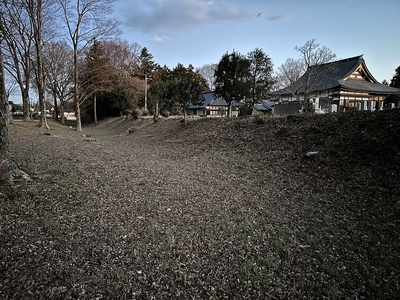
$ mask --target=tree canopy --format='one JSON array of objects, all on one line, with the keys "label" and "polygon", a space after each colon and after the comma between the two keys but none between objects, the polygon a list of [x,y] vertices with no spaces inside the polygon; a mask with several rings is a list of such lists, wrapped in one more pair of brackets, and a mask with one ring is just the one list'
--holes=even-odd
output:
[{"label": "tree canopy", "polygon": [[64,114],[65,104],[69,97],[72,86],[73,63],[70,58],[72,55],[72,49],[63,41],[58,41],[54,42],[49,42],[44,44],[44,66],[47,89],[53,97],[54,102],[55,116],[56,120],[58,120],[58,107],[57,100],[59,100],[60,118],[60,123],[64,125],[65,119]]},{"label": "tree canopy", "polygon": [[[135,68],[131,68],[131,65],[136,63],[136,59],[130,52],[132,48],[120,41],[108,42],[104,44],[98,41],[94,41],[88,52],[82,64],[79,80],[80,78],[81,93],[85,94],[87,98],[85,106],[83,107],[84,115],[89,115],[97,124],[98,112],[100,118],[124,114],[131,114],[135,108],[141,93],[142,81],[135,76]],[[118,52],[121,49],[125,50],[119,56]],[[97,105],[97,104],[99,104],[99,111]]]},{"label": "tree canopy", "polygon": [[232,101],[245,99],[249,97],[252,84],[250,67],[251,65],[250,61],[243,55],[233,50],[231,53],[226,52],[219,61],[215,73],[215,93],[225,99],[228,104],[228,116],[232,117]]},{"label": "tree canopy", "polygon": [[258,102],[263,99],[267,99],[268,91],[269,93],[274,82],[273,75],[273,64],[271,59],[261,48],[257,48],[247,54],[247,57],[250,63],[251,82],[250,93],[251,93],[249,101],[248,101],[252,107]]},{"label": "tree canopy", "polygon": [[190,102],[198,102],[201,93],[207,90],[207,83],[205,79],[197,72],[195,72],[194,68],[191,64],[186,68],[180,63],[171,71],[171,83],[170,87],[171,91],[172,99],[175,103],[181,107],[184,113],[185,119],[185,125],[187,121],[187,109]]},{"label": "tree canopy", "polygon": [[[400,66],[396,68],[395,73],[392,78],[390,84],[388,85],[392,87],[399,88],[400,89]],[[392,103],[398,108],[400,107],[400,95],[391,95],[387,97],[385,101],[386,103],[386,105],[388,105]]]},{"label": "tree canopy", "polygon": [[[232,101],[243,101],[250,107],[265,99],[272,88],[290,87],[292,94],[301,104],[305,104],[311,95],[309,88],[313,85],[319,70],[317,66],[334,60],[337,56],[328,48],[320,45],[313,39],[307,41],[304,45],[295,47],[299,54],[299,59],[288,58],[278,69],[276,76],[272,76],[274,66],[271,58],[261,48],[256,48],[244,55],[234,50],[223,54],[218,63],[211,63],[195,69],[191,64],[187,68],[179,64],[172,70],[166,66],[162,67],[157,63],[148,48],[135,43],[130,44],[119,39],[119,24],[112,16],[112,10],[115,0],[81,0],[77,2],[66,0],[9,0],[0,2],[2,28],[1,32],[4,38],[5,67],[8,75],[17,82],[22,96],[24,119],[28,119],[31,105],[29,97],[32,90],[37,92],[42,118],[45,118],[46,105],[52,96],[57,119],[59,101],[61,109],[67,99],[72,99],[77,118],[77,130],[81,131],[81,110],[97,122],[97,103],[103,116],[119,114],[144,113],[150,112],[158,115],[160,111],[167,113],[186,113],[185,101],[195,101],[195,93],[212,90],[228,102],[228,115],[232,116]],[[304,73],[306,77],[301,86],[296,86],[296,82]],[[394,86],[398,80],[394,78],[389,85]],[[394,96],[388,100],[398,102]],[[194,86],[201,86],[196,91]],[[42,122],[46,127],[46,119]]]}]

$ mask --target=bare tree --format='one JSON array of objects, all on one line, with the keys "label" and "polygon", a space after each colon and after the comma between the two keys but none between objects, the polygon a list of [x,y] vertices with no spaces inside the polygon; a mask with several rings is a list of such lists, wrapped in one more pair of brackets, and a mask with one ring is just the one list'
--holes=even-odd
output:
[{"label": "bare tree", "polygon": [[301,53],[301,57],[307,69],[312,66],[318,65],[333,61],[337,56],[330,49],[325,46],[320,47],[319,43],[316,43],[315,39],[311,39],[306,42],[303,46],[294,48]]},{"label": "bare tree", "polygon": [[81,93],[79,86],[78,60],[80,52],[86,48],[93,40],[100,40],[104,37],[115,35],[118,31],[118,22],[106,18],[112,11],[112,5],[115,0],[57,0],[60,5],[69,38],[72,44],[73,52],[73,60],[74,70],[73,74],[74,90],[74,101],[76,109],[77,127],[77,131],[82,131],[81,116],[81,110],[80,106],[87,97]]},{"label": "bare tree", "polygon": [[320,45],[315,42],[315,38],[306,42],[303,46],[294,48],[300,52],[302,60],[306,69],[304,76],[304,81],[303,85],[300,90],[303,94],[305,101],[308,101],[308,95],[310,87],[314,84],[317,79],[320,72],[320,65],[333,61],[337,56],[328,48],[324,46],[320,47]]},{"label": "bare tree", "polygon": [[31,60],[31,54],[33,46],[33,31],[26,8],[23,4],[22,0],[9,0],[1,3],[2,9],[0,16],[3,26],[2,33],[7,46],[3,48],[5,55],[5,67],[8,72],[15,80],[18,84],[22,98],[24,121],[28,120],[30,117],[30,112],[29,93],[32,65]]},{"label": "bare tree", "polygon": [[278,71],[275,76],[275,89],[279,89],[293,85],[301,76],[304,72],[305,71],[304,64],[300,59],[294,60],[296,59],[289,58],[278,69]]},{"label": "bare tree", "polygon": [[72,49],[64,42],[52,42],[44,44],[44,53],[43,51],[45,68],[46,87],[53,96],[56,120],[58,120],[58,109],[57,98],[59,101],[59,105],[60,122],[63,126],[65,124],[64,109],[64,105],[69,95],[72,84],[73,63],[72,60]]},{"label": "bare tree", "polygon": [[320,72],[323,65],[334,60],[337,56],[330,49],[324,46],[321,47],[314,39],[307,41],[303,46],[294,48],[301,54],[299,60],[288,59],[279,69],[278,76],[287,85],[286,89],[295,97],[301,106],[307,105],[312,89],[318,78],[323,75]]},{"label": "bare tree", "polygon": [[134,75],[138,68],[139,60],[140,53],[142,48],[139,44],[135,43],[130,44],[125,40],[117,40],[106,41],[102,42],[102,47],[104,51],[105,56],[109,58],[111,64],[120,72],[125,73],[130,75]]},{"label": "bare tree", "polygon": [[[137,105],[139,98],[143,96],[146,89],[145,85],[146,83],[138,73],[143,48],[139,44],[135,43],[130,44],[127,41],[118,39],[114,40],[101,42],[105,57],[107,57],[109,62],[114,67],[114,75],[112,81],[113,88],[111,92],[115,93],[117,88],[120,92],[125,90],[125,95],[129,95],[129,100],[122,96],[120,99],[125,98],[125,101],[116,101],[120,103],[116,106],[120,108],[120,113],[133,111],[133,107]],[[152,74],[147,74],[148,79],[152,79]]]},{"label": "bare tree", "polygon": [[7,98],[10,99],[10,95],[11,95],[18,92],[18,84],[13,77],[9,75],[6,69],[5,71],[5,76],[6,74],[5,81],[5,89]]},{"label": "bare tree", "polygon": [[8,123],[8,113],[9,107],[8,100],[6,96],[5,83],[5,73],[3,56],[2,47],[1,48],[3,39],[2,32],[4,32],[3,20],[0,20],[0,181],[5,181],[10,182],[14,181],[17,177],[22,178],[29,180],[29,176],[19,168],[12,158],[9,148]]},{"label": "bare tree", "polygon": [[[122,105],[122,107],[131,107],[133,102],[135,107],[139,99],[145,95],[146,91],[146,80],[143,80],[143,74],[139,74],[139,67],[141,60],[142,47],[136,43],[129,44],[127,41],[117,39],[115,40],[102,42],[102,45],[105,57],[107,57],[110,63],[115,68],[115,78],[113,80],[114,91],[117,86],[122,90],[129,91],[127,94],[133,96],[131,101],[125,101],[126,105]],[[147,79],[152,78],[152,74],[147,74]]]},{"label": "bare tree", "polygon": [[[3,54],[0,48],[0,118],[1,116],[0,123],[0,181],[5,180],[7,175],[11,170],[15,168],[14,166],[11,167],[12,162],[11,155],[9,149],[8,123],[8,103],[6,95],[5,86],[4,64],[3,59]],[[3,38],[1,35],[0,40],[0,45]],[[1,25],[4,22],[0,22]]]},{"label": "bare tree", "polygon": [[196,69],[196,73],[197,72],[203,76],[206,79],[208,86],[210,90],[211,91],[215,89],[214,83],[215,81],[215,71],[217,67],[217,64],[206,64],[201,67]]},{"label": "bare tree", "polygon": [[[43,0],[26,0],[26,9],[28,13],[30,20],[31,25],[33,29],[33,40],[35,51],[35,67],[34,69],[36,77],[36,81],[39,99],[40,121],[39,126],[44,128],[50,129],[48,124],[46,115],[45,98],[45,76],[43,62],[43,21],[44,23],[43,14]],[[51,3],[47,1],[46,4]]]},{"label": "bare tree", "polygon": [[[10,76],[8,75],[7,77],[7,72],[5,68],[4,67],[5,76],[4,80],[5,84],[4,91],[6,99],[10,105],[8,105],[8,113],[9,119],[8,124],[13,124],[13,113],[11,108],[11,104],[13,104],[10,100],[9,102],[10,96],[11,94],[18,90],[18,86],[14,79]],[[3,68],[4,66],[4,59],[3,61]]]}]

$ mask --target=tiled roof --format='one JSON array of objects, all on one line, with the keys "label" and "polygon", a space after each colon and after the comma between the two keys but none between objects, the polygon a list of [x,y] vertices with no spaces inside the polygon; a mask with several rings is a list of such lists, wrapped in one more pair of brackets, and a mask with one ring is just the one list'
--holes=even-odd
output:
[{"label": "tiled roof", "polygon": [[273,106],[274,106],[275,103],[271,101],[267,100],[263,100],[265,101],[262,101],[262,103],[258,104],[255,105],[254,108],[259,111],[271,111]]},{"label": "tiled roof", "polygon": [[339,80],[339,82],[343,89],[348,89],[352,91],[356,90],[368,92],[373,94],[376,93],[390,94],[399,93],[400,91],[399,89],[381,84],[379,83],[371,83],[371,82],[350,79],[346,80]]},{"label": "tiled roof", "polygon": [[197,104],[195,105],[191,102],[188,103],[188,108],[191,109],[205,108],[206,107],[213,101],[214,97],[214,92],[212,91],[208,92],[205,92],[200,95],[200,97],[203,97],[204,101],[201,105]]},{"label": "tiled roof", "polygon": [[[214,92],[212,91],[208,92],[205,92],[200,95],[200,97],[203,97],[204,101],[202,104],[198,105],[193,105],[192,102],[189,102],[188,108],[191,109],[193,109],[206,108],[206,107],[211,105],[216,106],[226,106],[229,104],[221,97],[216,97]],[[233,105],[236,103],[232,102]]]},{"label": "tiled roof", "polygon": [[223,98],[219,97],[217,98],[216,98],[212,101],[211,101],[210,105],[217,106],[227,106],[228,104]]}]

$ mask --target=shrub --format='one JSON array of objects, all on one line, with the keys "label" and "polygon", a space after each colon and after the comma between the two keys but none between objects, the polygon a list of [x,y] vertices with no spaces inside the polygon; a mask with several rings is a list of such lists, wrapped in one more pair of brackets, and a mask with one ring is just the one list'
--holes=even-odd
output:
[{"label": "shrub", "polygon": [[132,115],[134,119],[138,119],[138,118],[140,114],[140,113],[139,109],[133,109],[131,115]]},{"label": "shrub", "polygon": [[260,125],[265,123],[265,116],[263,115],[257,114],[259,115],[255,115],[254,117],[254,121],[255,123]]},{"label": "shrub", "polygon": [[163,110],[162,112],[161,110],[161,115],[164,117],[168,118],[170,116],[170,112],[167,110]]}]

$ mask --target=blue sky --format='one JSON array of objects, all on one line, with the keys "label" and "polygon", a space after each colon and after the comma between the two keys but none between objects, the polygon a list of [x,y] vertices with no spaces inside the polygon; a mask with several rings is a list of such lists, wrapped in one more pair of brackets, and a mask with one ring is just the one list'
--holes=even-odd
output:
[{"label": "blue sky", "polygon": [[299,54],[294,48],[305,44],[307,40],[314,39],[322,46],[330,48],[341,59],[363,54],[368,68],[375,78],[381,83],[384,79],[390,81],[400,63],[400,32],[398,28],[398,20],[400,16],[400,0],[242,0],[117,0],[114,6],[115,17],[121,22],[122,38],[131,43],[135,42],[148,49],[153,54],[155,62],[172,68],[181,63],[186,66],[191,63],[194,67],[200,67],[205,64],[218,63],[223,54],[235,50],[243,54],[260,47],[273,61],[275,70],[289,58],[298,58]]}]

